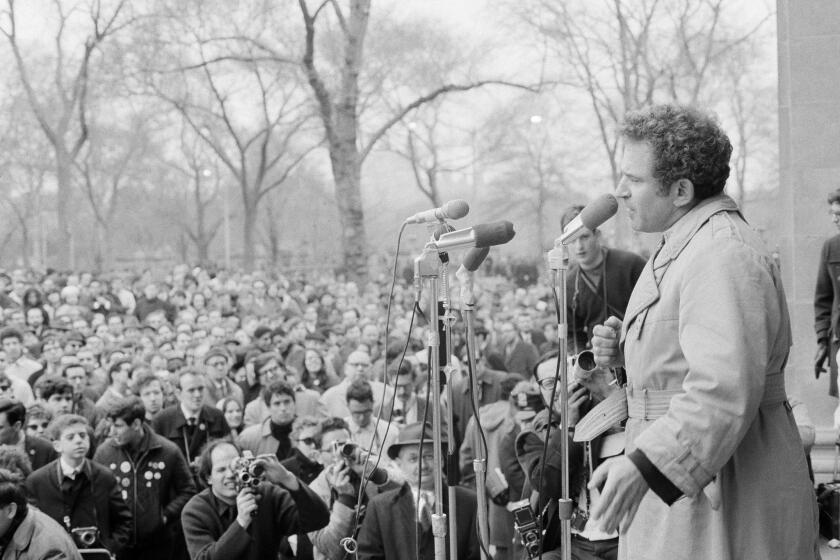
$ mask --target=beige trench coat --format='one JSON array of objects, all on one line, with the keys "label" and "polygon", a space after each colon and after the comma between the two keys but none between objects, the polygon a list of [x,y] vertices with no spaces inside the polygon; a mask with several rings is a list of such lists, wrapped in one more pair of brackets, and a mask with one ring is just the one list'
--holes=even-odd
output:
[{"label": "beige trench coat", "polygon": [[627,422],[627,452],[640,448],[657,468],[685,494],[669,507],[653,492],[646,493],[633,523],[621,531],[619,558],[635,560],[713,559],[718,560],[807,560],[820,557],[817,547],[817,510],[802,444],[782,388],[783,377],[776,377],[775,399],[764,393],[770,376],[782,376],[791,343],[790,322],[778,269],[755,232],[745,223],[731,198],[721,195],[700,203],[666,232],[664,245],[642,272],[628,305],[621,338],[628,376],[628,392],[639,396],[645,390],[678,390],[661,417],[646,420],[636,412]]}]

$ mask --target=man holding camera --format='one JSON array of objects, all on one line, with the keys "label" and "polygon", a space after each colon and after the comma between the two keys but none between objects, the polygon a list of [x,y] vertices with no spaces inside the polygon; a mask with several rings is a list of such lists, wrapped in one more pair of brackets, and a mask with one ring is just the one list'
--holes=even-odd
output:
[{"label": "man holding camera", "polygon": [[208,443],[199,457],[199,476],[209,487],[187,502],[181,517],[190,558],[194,560],[222,560],[235,559],[262,560],[268,558],[276,558],[284,537],[315,530],[325,526],[329,519],[329,512],[326,505],[318,496],[281,465],[275,456],[267,455],[251,460],[241,456],[240,448],[227,440],[216,440]]}]

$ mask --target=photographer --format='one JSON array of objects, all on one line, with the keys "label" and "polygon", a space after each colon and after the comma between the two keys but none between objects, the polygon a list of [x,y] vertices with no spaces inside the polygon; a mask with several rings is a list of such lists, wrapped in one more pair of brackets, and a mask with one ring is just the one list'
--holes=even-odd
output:
[{"label": "photographer", "polygon": [[199,458],[199,477],[209,486],[186,503],[181,517],[190,558],[194,560],[222,560],[237,559],[260,560],[277,557],[282,542],[285,537],[318,529],[326,525],[329,519],[328,508],[320,498],[279,463],[274,456],[266,455],[253,460],[252,467],[246,474],[265,469],[261,480],[254,487],[244,479],[241,465],[235,464],[244,460],[239,447],[225,440],[213,440],[206,445]]},{"label": "photographer", "polygon": [[[544,467],[542,462],[548,409],[539,413],[530,424],[525,426],[516,440],[516,455],[527,477],[525,497],[532,491],[530,506],[545,521],[541,556],[547,560],[560,558],[560,523],[556,514],[556,499],[561,497],[561,474],[563,458],[561,451],[563,433],[555,423],[559,423],[561,406],[559,387],[554,393],[552,424]],[[589,520],[590,510],[598,498],[598,491],[586,489],[592,470],[607,458],[623,452],[623,433],[615,436],[603,435],[588,443],[578,443],[569,438],[569,487],[574,506],[571,524],[571,555],[573,559],[592,559],[613,560],[617,559],[618,543],[617,533],[605,533],[595,528]],[[620,390],[613,382],[613,374],[608,370],[598,369],[581,373],[580,368],[570,368],[569,376],[575,375],[569,391],[569,425],[571,430],[592,406]],[[556,351],[545,354],[535,368],[534,374],[545,404],[549,406],[554,388],[558,356]],[[613,445],[618,440],[619,446]]]},{"label": "photographer", "polygon": [[26,480],[26,488],[35,506],[58,522],[73,535],[79,548],[103,547],[118,555],[129,540],[132,528],[132,513],[124,501],[127,495],[109,469],[86,458],[90,445],[87,420],[80,416],[66,413],[52,421],[47,430],[59,455],[58,459],[34,471]]},{"label": "photographer", "polygon": [[[356,524],[356,509],[361,480],[367,461],[357,461],[340,453],[350,441],[350,433],[346,422],[339,418],[328,418],[321,422],[321,462],[327,468],[311,483],[311,487],[330,507],[330,520],[326,527],[310,533],[309,537],[314,546],[313,555],[316,560],[342,560],[345,556],[345,551],[339,542],[344,538],[353,536],[353,531]],[[376,473],[371,476],[371,483],[366,485],[365,497],[362,503],[362,512],[369,498],[384,489],[392,487],[394,483],[389,482],[381,469],[377,469]]]}]

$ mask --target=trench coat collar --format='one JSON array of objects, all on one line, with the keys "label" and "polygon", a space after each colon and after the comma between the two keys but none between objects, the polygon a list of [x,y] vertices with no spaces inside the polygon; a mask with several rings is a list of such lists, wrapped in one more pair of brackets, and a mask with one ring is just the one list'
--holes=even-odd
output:
[{"label": "trench coat collar", "polygon": [[721,194],[701,201],[685,215],[663,233],[663,237],[656,251],[646,264],[636,284],[625,315],[621,338],[622,344],[627,336],[628,328],[634,320],[659,299],[659,284],[667,268],[685,248],[696,233],[714,214],[724,211],[735,211],[740,213],[736,204],[729,196]]},{"label": "trench coat collar", "polygon": [[721,194],[701,201],[684,216],[663,233],[664,244],[654,259],[653,267],[656,271],[677,258],[700,228],[715,214],[724,211],[734,211],[740,214],[737,204],[727,195]]}]

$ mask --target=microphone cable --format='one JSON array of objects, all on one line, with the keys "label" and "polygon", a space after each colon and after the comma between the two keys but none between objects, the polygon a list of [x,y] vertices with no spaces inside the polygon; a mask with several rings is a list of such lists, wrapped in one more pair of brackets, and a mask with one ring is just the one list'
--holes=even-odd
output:
[{"label": "microphone cable", "polygon": [[[384,389],[377,413],[376,421],[371,439],[366,451],[367,458],[361,479],[354,516],[353,529],[347,540],[348,545],[353,546],[357,544],[355,540],[360,527],[362,506],[367,486],[371,478],[380,464],[387,437],[391,427],[396,396],[396,380],[394,380],[394,387],[391,395],[389,411],[385,432],[378,450],[373,468],[368,470],[368,461],[372,455],[378,434],[378,430],[385,404],[385,398],[388,387],[388,372],[387,345],[390,328],[391,311],[397,275],[397,270],[402,237],[407,224],[403,223],[399,230],[393,265],[391,286],[389,292],[384,336],[386,349],[385,358],[383,362],[383,382]],[[399,361],[398,368],[402,365],[410,342],[410,334],[413,329],[416,312],[419,306],[415,305],[410,319],[408,336]]]}]

